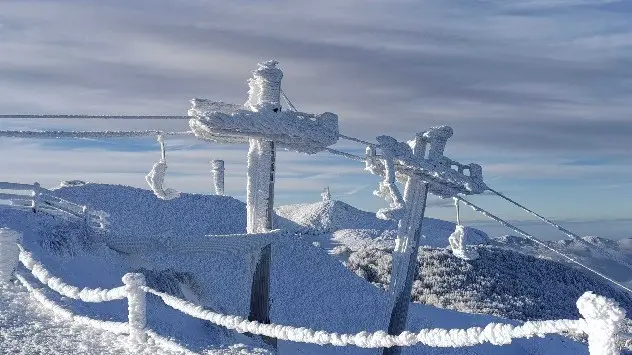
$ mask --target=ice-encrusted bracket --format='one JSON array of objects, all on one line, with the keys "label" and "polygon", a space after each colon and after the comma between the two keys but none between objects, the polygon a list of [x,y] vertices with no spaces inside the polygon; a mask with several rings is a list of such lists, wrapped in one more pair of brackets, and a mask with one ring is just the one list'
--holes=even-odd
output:
[{"label": "ice-encrusted bracket", "polygon": [[[375,149],[367,149],[367,170],[388,180],[388,159],[393,159],[396,180],[404,184],[412,174],[418,176],[429,184],[429,193],[433,194],[442,198],[447,198],[462,194],[469,195],[482,193],[488,188],[483,180],[482,167],[473,163],[465,165],[444,156],[444,151],[448,140],[453,134],[452,128],[448,126],[438,126],[417,134],[414,140],[406,142],[398,142],[390,136],[388,141],[394,141],[387,146],[381,143],[387,141],[383,136],[378,137],[377,152],[381,150],[383,154],[376,154]],[[412,149],[392,149],[396,145],[407,145]],[[412,155],[413,151],[419,152]]]}]

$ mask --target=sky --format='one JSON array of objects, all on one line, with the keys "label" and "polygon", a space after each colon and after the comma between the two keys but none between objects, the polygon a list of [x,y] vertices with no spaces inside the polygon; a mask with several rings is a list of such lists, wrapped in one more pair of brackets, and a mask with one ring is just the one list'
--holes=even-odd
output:
[{"label": "sky", "polygon": [[[370,141],[382,133],[404,141],[433,126],[447,124],[455,129],[444,154],[460,163],[480,163],[487,184],[583,235],[587,234],[613,238],[632,237],[632,62],[632,2],[609,0],[438,0],[208,1],[204,0],[74,1],[5,1],[0,1],[0,114],[95,114],[186,115],[190,98],[199,97],[240,104],[246,101],[246,81],[257,62],[275,58],[284,72],[283,89],[300,111],[312,113],[333,112],[339,115],[341,133]],[[38,182],[51,187],[66,179],[125,184],[146,188],[144,176],[161,154],[154,138],[94,140],[37,140],[1,138],[0,147],[1,181]],[[279,151],[276,196],[277,204],[317,201],[324,186],[330,186],[333,197],[369,211],[386,205],[372,194],[380,179],[363,170],[363,164],[325,154],[307,155]],[[245,146],[211,144],[190,138],[167,139],[169,169],[165,185],[185,192],[211,193],[210,159],[226,160],[227,193],[243,200],[245,192]],[[0,129],[155,129],[188,130],[187,121],[0,120]],[[491,195],[470,197],[501,217],[530,226],[530,216]],[[431,198],[426,215],[453,221],[455,213],[451,201]],[[463,223],[484,226],[484,217],[463,210]],[[365,146],[343,141],[336,147],[352,153],[363,153]],[[533,229],[542,238],[555,238],[555,232]]]}]

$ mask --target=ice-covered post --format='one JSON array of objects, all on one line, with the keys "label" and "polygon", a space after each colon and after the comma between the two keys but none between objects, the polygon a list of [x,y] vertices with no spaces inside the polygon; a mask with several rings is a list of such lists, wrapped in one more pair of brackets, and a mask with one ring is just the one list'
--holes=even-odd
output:
[{"label": "ice-covered post", "polygon": [[17,269],[19,257],[19,249],[17,244],[20,236],[18,232],[5,228],[0,228],[0,283],[5,283],[11,281],[14,271]]},{"label": "ice-covered post", "polygon": [[143,289],[146,285],[146,283],[144,275],[140,273],[128,273],[123,276],[122,280],[125,285],[125,289],[128,301],[128,322],[130,339],[130,346],[134,347],[146,342],[145,325],[146,327],[146,295]]},{"label": "ice-covered post", "polygon": [[[403,217],[399,220],[396,246],[393,252],[393,263],[389,288],[391,299],[390,303],[391,311],[389,320],[388,331],[389,335],[398,335],[405,330],[409,305],[411,296],[412,285],[417,275],[417,256],[427,198],[429,184],[416,175],[412,173],[407,180],[403,199],[405,207]],[[452,128],[445,126],[433,128],[416,137],[412,155],[417,159],[423,159],[427,142],[431,142],[427,158],[432,161],[438,161],[443,157],[443,153],[447,140],[452,134]],[[383,349],[383,355],[401,355],[401,347],[392,347]]]},{"label": "ice-covered post", "polygon": [[[274,142],[251,138],[249,142],[247,189],[247,233],[259,233],[273,229],[274,182],[275,178],[275,158],[276,152]],[[271,115],[281,112],[280,96],[282,71],[275,66],[279,63],[275,61],[268,61],[260,64],[253,72],[253,76],[248,82],[250,88],[248,101],[245,106],[253,111]]]},{"label": "ice-covered post", "polygon": [[32,205],[31,205],[33,212],[36,212],[39,207],[41,191],[40,192],[41,187],[39,183],[36,181],[33,185],[34,187],[32,191]]},{"label": "ice-covered post", "polygon": [[[249,142],[247,188],[247,233],[259,233],[273,230],[273,216],[276,149],[274,142],[251,138]],[[275,66],[279,63],[275,61],[268,61],[260,64],[253,72],[253,76],[249,81],[249,99],[245,106],[254,111],[269,115],[279,114],[281,110],[280,97],[282,71]],[[253,277],[249,318],[262,323],[270,323],[269,310],[270,275],[272,247],[269,243],[261,251]],[[276,348],[275,339],[263,337],[265,341]]]},{"label": "ice-covered post", "polygon": [[224,170],[225,172],[224,164],[224,160],[212,160],[211,162],[212,166],[212,170],[214,182],[214,186],[216,195],[224,195]]},{"label": "ice-covered post", "polygon": [[586,292],[578,299],[577,304],[579,312],[585,320],[584,332],[588,335],[588,345],[590,355],[619,355],[620,353],[616,343],[617,335],[621,331],[625,318],[626,311],[615,301],[595,294],[591,292]]}]

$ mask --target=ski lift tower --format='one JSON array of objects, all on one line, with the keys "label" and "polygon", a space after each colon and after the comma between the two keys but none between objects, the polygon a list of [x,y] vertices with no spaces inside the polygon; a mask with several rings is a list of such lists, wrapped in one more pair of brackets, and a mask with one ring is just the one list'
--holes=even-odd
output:
[{"label": "ski lift tower", "polygon": [[[247,102],[243,105],[230,104],[202,99],[192,99],[192,107],[189,111],[191,129],[198,138],[219,143],[248,144],[247,199],[247,233],[251,234],[268,232],[273,229],[273,217],[276,149],[281,148],[311,154],[319,152],[336,143],[339,136],[337,115],[328,112],[321,114],[311,114],[294,111],[283,111],[280,103],[282,71],[276,67],[277,61],[268,61],[259,64],[257,69],[252,72],[253,76],[248,81],[250,90]],[[262,249],[260,258],[256,267],[252,285],[250,319],[269,324],[269,272],[271,260],[271,246],[267,245]],[[267,341],[273,343],[272,339]]]},{"label": "ski lift tower", "polygon": [[[482,168],[477,164],[464,165],[448,158],[443,155],[448,140],[453,134],[452,127],[440,126],[417,134],[415,138],[408,142],[398,142],[395,138],[387,136],[376,137],[379,144],[367,148],[365,160],[369,171],[384,178],[375,194],[386,199],[390,204],[390,208],[382,209],[377,213],[379,217],[399,220],[396,246],[393,255],[393,263],[389,287],[390,299],[388,322],[388,333],[392,335],[400,335],[405,329],[413,282],[418,274],[417,259],[418,249],[422,236],[421,232],[428,192],[445,199],[462,194],[469,195],[482,193],[488,188],[483,181]],[[399,355],[402,351],[398,346],[383,349],[383,355]],[[396,180],[406,185],[403,197],[395,184]],[[378,150],[382,151],[380,155],[376,155]]]}]

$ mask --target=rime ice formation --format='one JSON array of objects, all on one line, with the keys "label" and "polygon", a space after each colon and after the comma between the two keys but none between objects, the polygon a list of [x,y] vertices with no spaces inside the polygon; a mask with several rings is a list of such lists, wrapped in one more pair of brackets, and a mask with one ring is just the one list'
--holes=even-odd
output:
[{"label": "rime ice formation", "polygon": [[145,328],[146,324],[146,295],[143,289],[146,285],[146,283],[144,275],[139,273],[130,273],[123,276],[122,280],[125,285],[124,287],[128,302],[128,321],[131,343],[144,343],[146,340]]},{"label": "rime ice formation", "polygon": [[[145,292],[151,293],[159,297],[169,306],[193,317],[205,320],[240,333],[248,333],[297,342],[339,346],[353,345],[365,348],[375,348],[399,346],[411,346],[417,344],[423,344],[433,347],[462,347],[488,343],[499,345],[511,344],[512,339],[523,338],[541,337],[549,334],[559,334],[563,332],[580,332],[594,327],[593,320],[563,320],[529,321],[517,326],[509,324],[491,323],[484,327],[475,327],[464,329],[422,329],[416,333],[405,331],[398,335],[389,335],[384,330],[371,333],[365,331],[355,334],[343,334],[275,324],[265,324],[243,318],[238,316],[226,315],[207,310],[192,303],[178,298],[146,287]],[[609,314],[606,318],[620,323],[623,319],[619,310],[607,299],[598,296],[597,305],[592,302],[588,308],[593,309],[602,305],[601,312]],[[612,333],[603,333],[611,336],[603,338],[611,343],[610,348],[615,349]],[[588,292],[577,302],[580,309],[584,306]],[[595,352],[596,355],[613,355],[618,353],[610,352]],[[593,330],[589,335],[595,334],[599,330]]]},{"label": "rime ice formation", "polygon": [[189,110],[190,126],[195,135],[203,139],[223,143],[248,143],[250,138],[261,139],[265,141],[274,141],[279,147],[309,154],[316,153],[337,142],[339,133],[337,115],[328,112],[321,114],[312,114],[290,111],[282,111],[280,102],[281,80],[284,74],[276,67],[277,61],[269,61],[260,64],[249,81],[248,101],[242,106],[228,104],[201,99],[195,99],[191,101],[193,107]]},{"label": "rime ice formation", "polygon": [[476,260],[479,256],[477,252],[472,250],[467,250],[464,243],[464,237],[465,235],[464,226],[460,225],[457,225],[454,232],[448,238],[451,249],[454,255],[462,259],[467,260]]},{"label": "rime ice formation", "polygon": [[[478,194],[483,192],[487,187],[483,181],[482,170],[480,166],[476,164],[463,165],[442,155],[448,138],[452,135],[452,129],[447,126],[438,126],[418,134],[415,140],[407,142],[397,142],[394,138],[386,136],[377,137],[380,144],[375,148],[382,149],[384,157],[376,155],[374,146],[367,148],[366,161],[366,169],[372,173],[383,177],[387,176],[387,165],[391,159],[395,168],[395,177],[400,183],[405,183],[411,174],[417,174],[422,176],[424,181],[430,183],[429,192],[438,196],[445,198],[454,196],[459,193],[468,194]],[[410,148],[420,150],[421,154],[413,155]],[[403,146],[407,144],[408,148]]]},{"label": "rime ice formation", "polygon": [[164,143],[164,139],[162,135],[158,135],[157,139],[161,146],[162,155],[161,160],[154,164],[150,172],[146,175],[145,179],[156,196],[161,199],[165,200],[169,200],[177,198],[181,195],[179,192],[173,189],[163,187],[167,167],[165,155]]},{"label": "rime ice formation", "polygon": [[262,233],[266,231],[267,215],[271,201],[269,201],[270,191],[270,182],[272,158],[273,153],[269,142],[265,142],[257,139],[251,139],[247,156],[248,166],[247,193],[246,197],[247,207],[247,233]]},{"label": "rime ice formation", "polygon": [[396,171],[395,169],[394,160],[402,156],[412,157],[412,149],[405,143],[401,143],[392,137],[383,135],[376,138],[383,152],[384,172],[384,180],[379,184],[378,188],[373,194],[384,199],[389,203],[389,208],[383,208],[378,210],[376,216],[381,219],[387,220],[391,219],[396,220],[400,219],[403,215],[404,203],[401,193],[395,183],[396,178],[395,175]]},{"label": "rime ice formation", "polygon": [[624,309],[620,307],[616,301],[612,300],[596,295],[591,292],[586,292],[577,300],[577,306],[580,313],[587,322],[584,325],[583,330],[589,337],[589,350],[590,354],[605,355],[619,355],[619,350],[616,342],[612,341],[615,337],[623,328],[626,313]]},{"label": "rime ice formation", "polygon": [[224,195],[224,190],[225,192],[224,185],[224,160],[212,160],[212,170],[214,182],[215,193],[218,195]]}]

